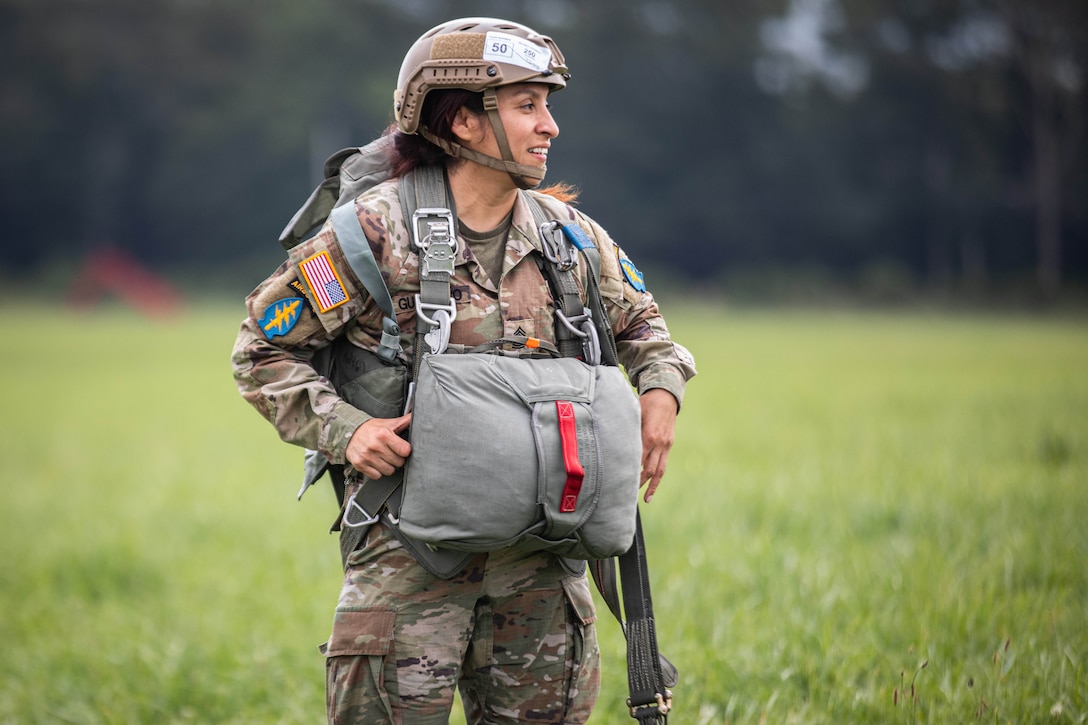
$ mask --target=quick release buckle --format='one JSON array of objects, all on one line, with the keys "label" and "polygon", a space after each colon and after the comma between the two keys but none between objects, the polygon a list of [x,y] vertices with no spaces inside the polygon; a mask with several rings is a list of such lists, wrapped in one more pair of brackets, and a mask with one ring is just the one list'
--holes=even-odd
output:
[{"label": "quick release buckle", "polygon": [[434,273],[453,274],[457,247],[457,242],[454,232],[454,220],[452,212],[445,208],[420,208],[413,213],[412,226],[412,240],[415,247],[421,254],[421,276],[428,277]]},{"label": "quick release buckle", "polygon": [[440,354],[446,350],[450,338],[452,322],[456,319],[456,303],[451,297],[447,304],[441,304],[425,303],[419,294],[415,294],[415,304],[417,317],[429,326],[429,331],[424,334],[424,339],[432,354]]},{"label": "quick release buckle", "polygon": [[[454,272],[457,248],[453,213],[447,208],[424,207],[414,211],[412,221],[412,241],[420,258],[420,280],[436,281],[432,278],[439,275],[439,280],[447,280]],[[433,355],[445,352],[449,342],[452,322],[456,317],[456,305],[453,299],[440,303],[427,303],[417,294],[415,300],[417,317],[429,327],[423,338]]]},{"label": "quick release buckle", "polygon": [[553,220],[540,225],[539,230],[542,243],[542,253],[547,260],[558,267],[560,271],[569,271],[576,263],[577,259],[574,251],[563,232],[563,226],[557,221]]}]

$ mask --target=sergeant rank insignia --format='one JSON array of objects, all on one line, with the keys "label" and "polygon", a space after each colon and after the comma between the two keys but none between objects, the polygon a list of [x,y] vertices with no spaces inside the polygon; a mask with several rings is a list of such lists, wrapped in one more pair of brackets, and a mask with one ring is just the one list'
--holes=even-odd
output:
[{"label": "sergeant rank insignia", "polygon": [[262,330],[268,339],[285,335],[294,327],[300,316],[305,300],[299,296],[280,300],[268,306],[264,311],[259,321]]},{"label": "sergeant rank insignia", "polygon": [[327,251],[321,251],[300,263],[299,268],[308,285],[320,312],[325,313],[347,302],[349,298],[339,274],[334,267]]},{"label": "sergeant rank insignia", "polygon": [[640,292],[646,292],[646,288],[643,275],[629,259],[619,259],[620,265],[627,282],[636,290]]}]

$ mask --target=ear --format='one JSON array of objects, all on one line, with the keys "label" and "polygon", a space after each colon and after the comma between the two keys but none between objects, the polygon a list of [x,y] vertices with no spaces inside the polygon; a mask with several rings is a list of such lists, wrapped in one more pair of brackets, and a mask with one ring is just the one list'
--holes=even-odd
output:
[{"label": "ear", "polygon": [[457,112],[452,122],[451,130],[460,143],[479,143],[485,135],[484,122],[484,117],[470,111],[463,105]]}]

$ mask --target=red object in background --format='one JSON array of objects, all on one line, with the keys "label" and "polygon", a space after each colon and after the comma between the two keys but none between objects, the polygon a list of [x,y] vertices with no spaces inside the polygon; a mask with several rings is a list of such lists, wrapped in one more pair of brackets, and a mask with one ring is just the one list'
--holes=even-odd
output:
[{"label": "red object in background", "polygon": [[108,295],[121,300],[142,313],[152,317],[163,317],[175,313],[182,305],[182,295],[164,279],[150,270],[128,254],[115,249],[104,249],[91,254],[73,281],[68,291],[67,300],[70,305],[82,309],[87,309],[98,304]]}]

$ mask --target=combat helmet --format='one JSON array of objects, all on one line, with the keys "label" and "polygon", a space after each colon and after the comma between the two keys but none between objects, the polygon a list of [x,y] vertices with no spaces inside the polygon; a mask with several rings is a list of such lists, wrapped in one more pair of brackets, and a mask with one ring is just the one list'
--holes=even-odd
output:
[{"label": "combat helmet", "polygon": [[[486,166],[507,172],[520,188],[532,188],[542,181],[546,169],[515,163],[498,113],[495,89],[501,86],[527,82],[543,82],[557,90],[564,87],[570,76],[561,52],[552,39],[518,23],[492,18],[475,17],[456,19],[439,25],[422,35],[410,48],[402,64],[394,97],[394,112],[397,126],[403,133],[421,135],[454,157],[468,159]],[[460,89],[483,93],[484,108],[488,113],[503,159],[498,159],[476,152],[436,136],[419,121],[424,101],[429,92],[441,89]]]}]

